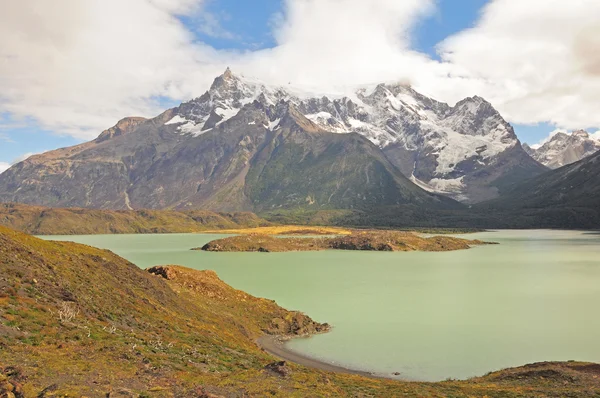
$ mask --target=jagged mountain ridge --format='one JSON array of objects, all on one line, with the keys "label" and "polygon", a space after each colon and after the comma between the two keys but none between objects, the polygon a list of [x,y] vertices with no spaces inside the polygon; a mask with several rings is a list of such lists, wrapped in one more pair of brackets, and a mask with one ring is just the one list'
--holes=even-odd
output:
[{"label": "jagged mountain ridge", "polygon": [[155,209],[203,209],[224,211],[241,210],[261,211],[282,208],[306,207],[320,209],[366,209],[390,205],[413,205],[437,208],[458,208],[459,204],[449,199],[426,192],[413,184],[392,165],[379,148],[359,134],[335,134],[326,131],[305,117],[292,102],[281,98],[276,104],[264,96],[250,97],[238,96],[239,91],[221,89],[238,81],[229,71],[215,80],[212,89],[202,97],[165,112],[154,119],[125,119],[92,142],[35,156],[18,164],[0,176],[0,200],[50,206],[116,209],[144,208]]},{"label": "jagged mountain ridge", "polygon": [[412,204],[439,207],[457,207],[453,202],[423,191],[442,192],[459,199],[474,201],[495,197],[502,188],[541,172],[544,168],[524,153],[512,129],[486,101],[478,97],[465,99],[453,107],[426,97],[403,85],[383,85],[361,90],[351,97],[334,98],[309,96],[287,89],[272,87],[235,75],[228,69],[204,95],[167,111],[153,119],[126,118],[91,142],[35,156],[16,165],[0,176],[0,200],[38,205],[122,209],[140,208],[163,209],[183,209],[202,208],[220,211],[259,211],[295,207],[368,209],[379,206]]},{"label": "jagged mountain ridge", "polygon": [[524,148],[534,159],[552,169],[556,169],[566,165],[574,163],[594,154],[600,150],[600,139],[590,135],[586,130],[575,131],[570,134],[561,132],[556,133],[549,139],[541,145],[531,147],[524,144]]},{"label": "jagged mountain ridge", "polygon": [[404,85],[381,84],[370,88],[361,88],[349,97],[317,96],[279,87],[273,87],[235,75],[229,69],[224,75],[216,79],[210,90],[202,96],[182,105],[177,114],[169,123],[176,124],[180,132],[197,135],[202,134],[238,112],[242,106],[254,100],[267,104],[274,104],[283,100],[294,104],[301,113],[324,130],[344,134],[355,132],[363,135],[381,148],[393,164],[415,183],[428,191],[445,194],[458,200],[476,202],[496,197],[506,186],[540,174],[547,170],[525,153],[513,129],[489,103],[479,96],[467,98],[452,106],[427,97]]}]

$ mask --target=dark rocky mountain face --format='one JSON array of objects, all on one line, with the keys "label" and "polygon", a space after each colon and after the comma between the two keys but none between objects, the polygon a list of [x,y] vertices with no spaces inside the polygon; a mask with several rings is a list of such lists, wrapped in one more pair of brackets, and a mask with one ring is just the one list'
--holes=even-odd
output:
[{"label": "dark rocky mountain face", "polygon": [[585,208],[594,209],[600,214],[600,152],[580,161],[546,173],[516,187],[512,191],[497,199],[484,204],[500,208],[548,208],[552,207]]},{"label": "dark rocky mountain face", "polygon": [[600,152],[592,156],[570,165],[548,172],[515,187],[509,192],[497,199],[479,204],[472,209],[482,215],[500,217],[508,228],[569,228],[596,229],[600,228]]},{"label": "dark rocky mountain face", "polygon": [[560,132],[552,136],[549,140],[539,147],[525,147],[527,151],[534,159],[552,169],[556,169],[569,164],[576,162],[594,154],[600,150],[600,138],[596,138],[584,130],[580,130],[569,134]]},{"label": "dark rocky mountain face", "polygon": [[34,156],[14,166],[0,176],[0,200],[50,206],[126,209],[131,208],[237,210],[261,211],[301,207],[316,209],[370,209],[375,207],[409,204],[435,208],[455,208],[461,205],[436,194],[440,193],[469,202],[492,198],[514,183],[538,174],[545,169],[524,152],[512,129],[490,105],[479,97],[469,98],[452,107],[426,97],[403,85],[380,85],[370,90],[362,89],[350,98],[308,97],[239,77],[227,70],[204,95],[165,112],[154,119],[126,118],[91,142]]}]

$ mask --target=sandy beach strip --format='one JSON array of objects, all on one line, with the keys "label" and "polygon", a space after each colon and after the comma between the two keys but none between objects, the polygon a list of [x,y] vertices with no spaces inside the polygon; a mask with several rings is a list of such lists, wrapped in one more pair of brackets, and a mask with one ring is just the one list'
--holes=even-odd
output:
[{"label": "sandy beach strip", "polygon": [[278,358],[304,366],[325,371],[357,375],[374,378],[391,378],[365,371],[361,371],[347,368],[326,362],[297,353],[286,348],[285,345],[286,340],[276,336],[263,336],[257,340],[257,344],[265,351]]}]

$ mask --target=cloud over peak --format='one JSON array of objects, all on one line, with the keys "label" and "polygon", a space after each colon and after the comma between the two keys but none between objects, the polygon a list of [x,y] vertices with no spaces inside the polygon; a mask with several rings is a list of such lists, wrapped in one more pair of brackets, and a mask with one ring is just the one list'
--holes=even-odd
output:
[{"label": "cloud over peak", "polygon": [[595,0],[493,0],[484,8],[480,20],[472,27],[439,43],[441,63],[411,49],[411,33],[417,23],[435,11],[435,0],[287,0],[273,32],[277,45],[272,48],[253,51],[219,51],[197,40],[190,29],[177,17],[194,15],[198,21],[210,21],[203,8],[203,0],[53,0],[29,0],[25,2],[7,2],[0,17],[0,93],[0,112],[7,112],[17,118],[33,117],[46,129],[83,138],[91,138],[121,118],[130,115],[153,116],[163,110],[159,98],[179,101],[200,95],[229,64],[235,70],[274,84],[291,84],[323,91],[340,90],[344,87],[387,81],[410,81],[419,91],[451,103],[476,93],[490,100],[511,122],[526,123],[549,121],[563,128],[573,129],[600,126],[600,114],[597,110],[600,99],[600,33],[595,17],[600,14],[600,3]]},{"label": "cloud over peak", "polygon": [[572,129],[600,126],[600,118],[595,110],[600,102],[600,61],[598,49],[600,45],[600,29],[597,23],[597,17],[600,13],[600,2],[593,0],[578,0],[567,2],[560,0],[493,0],[485,7],[481,18],[475,27],[447,39],[438,46],[444,62],[460,68],[466,85],[471,86],[496,104],[507,118],[516,123],[534,123],[542,121],[549,121],[561,127]]}]

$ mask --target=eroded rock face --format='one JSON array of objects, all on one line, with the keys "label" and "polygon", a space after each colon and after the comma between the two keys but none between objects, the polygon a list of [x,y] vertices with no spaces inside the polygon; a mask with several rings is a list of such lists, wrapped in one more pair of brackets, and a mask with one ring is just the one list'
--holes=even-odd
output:
[{"label": "eroded rock face", "polygon": [[330,330],[330,325],[326,323],[322,324],[314,321],[310,318],[302,313],[298,312],[294,312],[283,318],[276,318],[272,319],[269,329],[265,331],[272,335],[289,336],[304,336],[321,333],[324,333]]},{"label": "eroded rock face", "polygon": [[177,275],[177,273],[175,269],[167,266],[156,266],[152,267],[147,270],[149,273],[163,277],[164,279],[171,280],[176,279]]},{"label": "eroded rock face", "polygon": [[277,361],[279,362],[274,362],[269,364],[265,366],[265,370],[277,376],[286,378],[287,377],[291,374],[291,369],[286,365],[288,364],[284,361]]},{"label": "eroded rock face", "polygon": [[161,277],[193,291],[199,293],[208,298],[219,300],[223,300],[227,299],[230,292],[234,292],[240,299],[244,299],[250,297],[243,292],[234,290],[221,280],[214,271],[207,270],[192,272],[188,269],[177,266],[170,265],[166,266],[156,266],[146,269],[148,273]]},{"label": "eroded rock face", "polygon": [[347,250],[370,251],[394,251],[394,247],[390,243],[386,242],[376,241],[372,239],[366,235],[354,235],[356,236],[343,237],[330,240],[332,249]]},{"label": "eroded rock face", "polygon": [[26,379],[21,370],[17,367],[9,366],[11,367],[0,368],[0,397],[13,398],[25,398],[22,384]]}]

